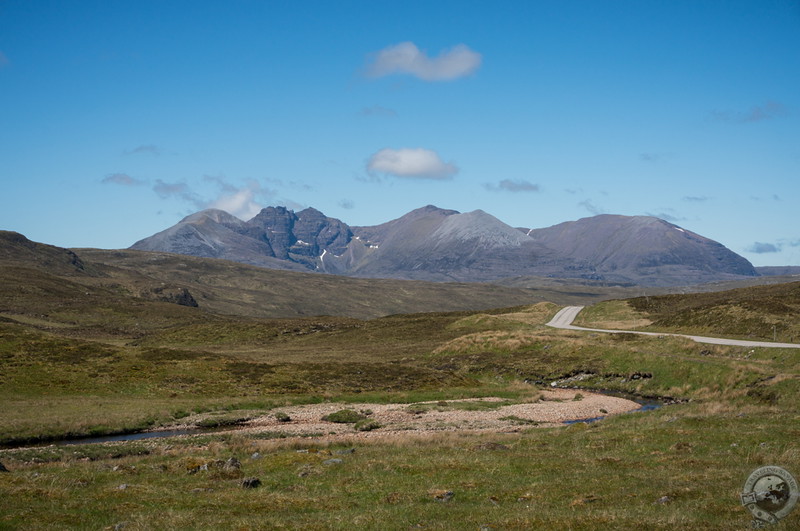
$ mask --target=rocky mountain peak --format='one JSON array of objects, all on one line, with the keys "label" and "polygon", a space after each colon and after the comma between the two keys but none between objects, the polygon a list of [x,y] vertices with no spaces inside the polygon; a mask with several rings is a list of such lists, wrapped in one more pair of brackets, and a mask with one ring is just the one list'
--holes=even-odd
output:
[{"label": "rocky mountain peak", "polygon": [[223,258],[274,268],[319,271],[352,276],[430,280],[491,281],[520,276],[545,276],[664,286],[706,282],[758,275],[748,261],[716,242],[661,219],[647,216],[598,215],[541,229],[515,229],[482,210],[463,213],[428,205],[383,224],[365,227],[352,227],[313,208],[307,208],[296,213],[284,207],[266,207],[251,220],[244,222],[222,211],[208,210],[189,216],[173,227],[135,244],[134,249],[157,250]]},{"label": "rocky mountain peak", "polygon": [[225,225],[236,226],[240,226],[244,224],[244,221],[223,210],[217,209],[206,209],[190,215],[182,219],[180,223],[199,223],[208,220]]}]

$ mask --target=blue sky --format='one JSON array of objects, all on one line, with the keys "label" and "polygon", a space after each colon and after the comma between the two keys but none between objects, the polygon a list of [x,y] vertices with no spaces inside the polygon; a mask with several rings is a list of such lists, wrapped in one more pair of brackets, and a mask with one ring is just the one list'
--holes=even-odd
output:
[{"label": "blue sky", "polygon": [[710,1],[337,1],[74,1],[0,0],[0,229],[19,231],[32,239],[61,246],[121,248],[172,225],[188,213],[215,206],[246,219],[265,206],[312,207],[352,225],[380,224],[426,204],[463,211],[482,209],[513,226],[543,227],[596,214],[655,215],[718,241],[759,265],[800,265],[800,3],[796,0]]}]

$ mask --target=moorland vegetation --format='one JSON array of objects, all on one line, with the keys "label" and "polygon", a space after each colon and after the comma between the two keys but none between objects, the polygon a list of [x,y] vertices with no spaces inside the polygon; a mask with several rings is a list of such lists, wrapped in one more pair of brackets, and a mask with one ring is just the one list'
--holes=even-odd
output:
[{"label": "moorland vegetation", "polygon": [[[0,472],[0,529],[114,528],[139,529],[406,529],[418,526],[434,529],[607,529],[744,528],[751,521],[738,496],[752,469],[771,463],[800,474],[800,350],[703,345],[686,339],[556,330],[544,325],[560,308],[540,292],[464,284],[437,294],[411,283],[395,286],[364,280],[360,299],[342,292],[339,280],[277,271],[270,277],[242,277],[226,291],[220,279],[239,266],[212,260],[132,252],[68,251],[17,241],[23,248],[0,254],[0,444],[0,461],[9,472]],[[382,426],[336,438],[320,432],[297,437],[270,430],[229,430],[182,437],[72,446],[46,444],[57,439],[128,432],[178,425],[224,427],[264,416],[276,418],[289,406],[322,403],[361,404],[446,404],[456,400],[498,397],[506,404],[527,402],[554,384],[578,387],[582,397],[596,388],[664,399],[672,404],[653,411],[610,416],[598,422],[558,426],[519,422],[513,431],[473,432],[453,426],[430,433],[409,432],[380,437]],[[585,309],[580,324],[681,332],[787,341],[798,336],[799,282],[736,291],[607,301]],[[295,313],[280,317],[264,315],[277,283],[287,283],[296,296],[287,304]],[[393,291],[413,309],[382,316],[361,314],[368,299],[382,305]],[[461,298],[466,307],[419,313],[427,298]],[[302,304],[316,288],[327,309],[342,301],[340,312]],[[800,522],[800,514],[794,512],[775,528],[792,529]],[[167,263],[171,272],[168,282],[153,275]],[[498,295],[512,294],[521,299],[496,305]]]}]

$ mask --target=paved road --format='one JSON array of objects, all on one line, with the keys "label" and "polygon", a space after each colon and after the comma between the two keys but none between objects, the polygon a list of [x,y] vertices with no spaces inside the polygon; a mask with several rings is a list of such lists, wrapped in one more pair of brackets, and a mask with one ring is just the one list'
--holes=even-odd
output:
[{"label": "paved road", "polygon": [[672,336],[685,337],[700,343],[750,347],[796,348],[800,348],[800,344],[740,340],[708,337],[666,333],[622,330],[614,330],[587,328],[571,325],[578,314],[583,308],[583,306],[568,306],[559,311],[547,325],[556,328],[562,329],[612,333],[625,333],[654,336]]}]

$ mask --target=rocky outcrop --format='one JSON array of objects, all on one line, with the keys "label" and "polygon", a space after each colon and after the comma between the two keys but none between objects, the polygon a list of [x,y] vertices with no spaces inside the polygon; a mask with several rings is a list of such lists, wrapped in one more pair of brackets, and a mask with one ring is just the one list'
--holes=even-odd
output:
[{"label": "rocky outcrop", "polygon": [[160,286],[150,290],[148,298],[189,307],[198,307],[198,304],[188,289],[179,287],[169,286]]}]

